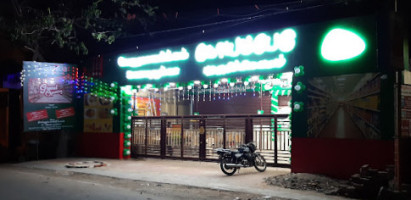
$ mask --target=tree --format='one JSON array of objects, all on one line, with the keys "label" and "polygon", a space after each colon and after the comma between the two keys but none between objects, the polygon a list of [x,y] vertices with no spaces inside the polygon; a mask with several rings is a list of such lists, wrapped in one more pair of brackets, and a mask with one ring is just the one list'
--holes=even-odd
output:
[{"label": "tree", "polygon": [[3,12],[0,17],[0,31],[6,34],[12,41],[20,43],[25,48],[33,52],[33,60],[40,61],[44,61],[45,49],[55,46],[71,50],[78,55],[88,55],[88,46],[97,41],[111,44],[118,38],[128,34],[136,29],[145,30],[150,22],[155,21],[155,12],[157,8],[148,4],[142,0],[38,0],[10,0],[11,11]]}]

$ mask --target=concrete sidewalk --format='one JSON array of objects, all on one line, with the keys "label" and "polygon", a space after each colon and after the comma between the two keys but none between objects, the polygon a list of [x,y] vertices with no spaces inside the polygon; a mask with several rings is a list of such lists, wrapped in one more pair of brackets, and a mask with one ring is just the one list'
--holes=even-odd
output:
[{"label": "concrete sidewalk", "polygon": [[[307,191],[294,190],[268,185],[264,182],[264,178],[283,174],[290,173],[290,169],[276,168],[268,167],[266,171],[262,173],[257,172],[254,168],[242,168],[239,173],[232,176],[227,176],[221,171],[218,163],[212,162],[186,161],[148,158],[123,160],[94,158],[66,158],[60,159],[34,161],[15,164],[11,166],[50,170],[60,173],[72,172],[77,173],[84,173],[92,175],[105,176],[126,179],[165,183],[176,184],[221,190],[238,191],[263,195],[274,197],[279,197],[293,199],[315,200],[328,199],[346,199],[335,196],[330,196],[315,192]],[[105,162],[107,166],[92,168],[66,168],[65,165],[71,162],[81,162],[84,161],[100,161]]]}]

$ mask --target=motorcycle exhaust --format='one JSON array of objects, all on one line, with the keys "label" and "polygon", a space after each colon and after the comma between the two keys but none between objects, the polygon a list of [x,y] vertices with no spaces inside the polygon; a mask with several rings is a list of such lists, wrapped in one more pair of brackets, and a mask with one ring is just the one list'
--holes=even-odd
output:
[{"label": "motorcycle exhaust", "polygon": [[228,163],[224,164],[228,167],[232,168],[243,167],[245,166],[241,164]]}]

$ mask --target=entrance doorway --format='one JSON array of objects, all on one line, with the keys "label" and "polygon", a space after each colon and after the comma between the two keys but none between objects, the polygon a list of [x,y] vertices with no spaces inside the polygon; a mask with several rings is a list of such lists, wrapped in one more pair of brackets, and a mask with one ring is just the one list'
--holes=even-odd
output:
[{"label": "entrance doorway", "polygon": [[265,157],[269,164],[275,166],[289,166],[291,161],[290,151],[291,141],[290,119],[291,107],[291,90],[293,73],[288,72],[276,75],[223,78],[213,81],[194,81],[186,83],[169,83],[162,85],[156,85],[150,84],[122,87],[122,97],[128,104],[123,107],[124,123],[121,127],[127,127],[124,132],[131,137],[131,156],[153,156],[157,157],[202,160],[218,160],[218,155],[213,151],[217,148],[235,149],[248,142],[254,142],[258,149]]},{"label": "entrance doorway", "polygon": [[263,154],[270,166],[282,166],[286,167],[290,166],[291,160],[290,152],[291,138],[291,134],[289,116],[284,114],[279,114],[275,115],[214,115],[192,116],[173,116],[151,117],[132,117],[132,157],[145,156],[198,160],[217,160],[218,156],[214,150],[220,148],[236,149],[242,144],[250,142],[254,142],[257,147],[257,151]]}]

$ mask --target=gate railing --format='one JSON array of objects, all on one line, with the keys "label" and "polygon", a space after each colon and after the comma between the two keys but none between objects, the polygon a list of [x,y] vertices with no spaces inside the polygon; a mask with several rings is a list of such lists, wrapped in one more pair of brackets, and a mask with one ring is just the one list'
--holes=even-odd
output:
[{"label": "gate railing", "polygon": [[289,115],[202,115],[200,116],[172,116],[150,117],[132,117],[132,157],[143,156],[154,156],[164,158],[168,157],[173,158],[203,160],[217,160],[218,156],[214,150],[220,148],[236,149],[242,144],[253,141],[257,148],[257,151],[264,155],[269,165],[276,166],[289,166],[291,162],[291,135]]}]

